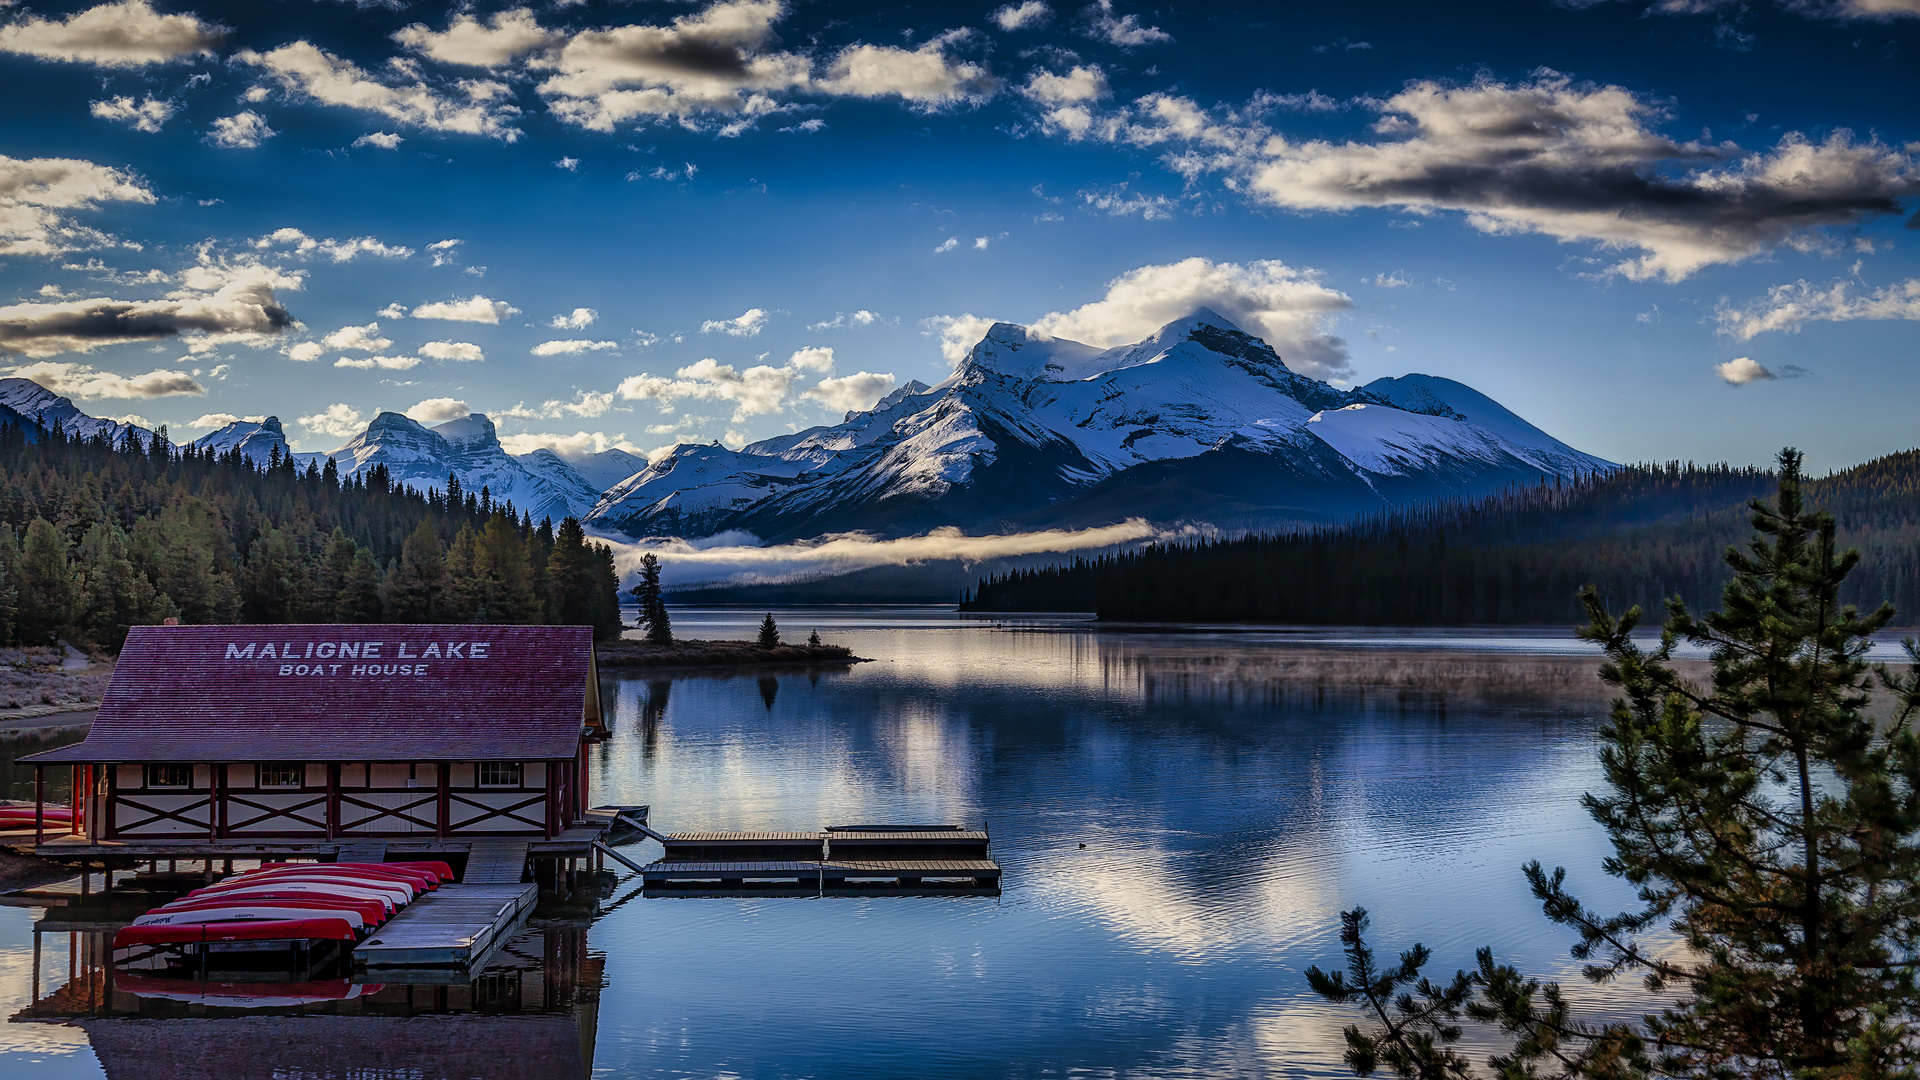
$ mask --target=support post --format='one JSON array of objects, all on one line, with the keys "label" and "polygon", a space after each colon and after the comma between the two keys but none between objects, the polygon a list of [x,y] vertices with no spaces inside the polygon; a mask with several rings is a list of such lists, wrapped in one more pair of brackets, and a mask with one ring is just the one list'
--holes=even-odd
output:
[{"label": "support post", "polygon": [[327,788],[326,805],[327,839],[332,840],[339,836],[340,803],[340,764],[336,762],[327,764]]},{"label": "support post", "polygon": [[44,764],[35,763],[35,802],[36,806],[35,825],[35,841],[37,847],[45,843],[44,815]]},{"label": "support post", "polygon": [[437,830],[436,834],[439,839],[445,839],[449,831],[450,813],[450,762],[439,762],[436,768],[437,776],[437,803],[436,818]]}]

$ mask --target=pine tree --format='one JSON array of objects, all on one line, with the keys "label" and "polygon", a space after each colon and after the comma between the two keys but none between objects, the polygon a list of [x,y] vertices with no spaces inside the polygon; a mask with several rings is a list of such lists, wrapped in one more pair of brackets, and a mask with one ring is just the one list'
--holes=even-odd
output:
[{"label": "pine tree", "polygon": [[383,586],[383,598],[387,618],[394,622],[411,623],[428,623],[445,619],[449,588],[445,550],[432,522],[423,519],[404,542],[401,555],[388,570]]},{"label": "pine tree", "polygon": [[820,647],[822,642],[817,630],[810,631],[807,643],[809,647]]},{"label": "pine tree", "polygon": [[653,552],[647,552],[642,557],[639,569],[639,581],[629,591],[637,604],[637,626],[647,631],[646,640],[655,645],[669,645],[673,642],[670,619],[664,603],[660,577],[661,569],[659,560]]},{"label": "pine tree", "polygon": [[760,648],[767,649],[778,647],[781,643],[780,635],[774,617],[768,612],[759,628],[757,643]]},{"label": "pine tree", "polygon": [[589,606],[590,582],[589,576],[590,558],[583,530],[578,520],[569,516],[560,524],[553,541],[547,564],[547,608],[549,621],[557,625],[588,625],[592,621]]},{"label": "pine tree", "polygon": [[368,550],[363,548],[356,552],[353,563],[344,577],[341,587],[334,600],[333,621],[348,624],[368,624],[382,622],[383,602],[381,593],[382,577],[379,567]]},{"label": "pine tree", "polygon": [[617,640],[625,629],[619,609],[619,577],[611,547],[603,543],[588,544],[590,557],[587,571],[589,594],[589,617],[596,641]]},{"label": "pine tree", "polygon": [[[1920,774],[1920,645],[1909,639],[1905,672],[1876,671],[1899,708],[1884,731],[1868,713],[1870,637],[1894,616],[1888,604],[1864,616],[1838,599],[1860,553],[1837,548],[1833,517],[1804,507],[1799,454],[1782,452],[1776,503],[1751,503],[1753,535],[1745,551],[1730,548],[1722,610],[1698,618],[1672,600],[1658,646],[1645,651],[1632,640],[1640,609],[1615,619],[1591,588],[1581,596],[1591,622],[1580,634],[1606,651],[1601,678],[1622,690],[1604,732],[1601,759],[1610,791],[1582,800],[1615,845],[1605,870],[1636,885],[1642,907],[1610,918],[1591,911],[1563,889],[1565,870],[1524,869],[1548,917],[1581,935],[1573,953],[1596,983],[1637,972],[1651,991],[1671,993],[1642,1026],[1580,1024],[1556,985],[1528,980],[1481,949],[1479,967],[1440,987],[1416,978],[1427,952],[1417,945],[1390,971],[1377,968],[1364,941],[1365,910],[1346,912],[1347,973],[1306,972],[1313,989],[1335,1001],[1365,1003],[1383,1025],[1348,1029],[1348,1063],[1363,1076],[1383,1063],[1403,1077],[1472,1075],[1456,1045],[1461,1016],[1497,1026],[1513,1039],[1509,1052],[1490,1061],[1494,1075],[1632,1076],[1822,1078],[1911,1076],[1920,1064],[1920,992],[1913,959],[1920,926]],[[1673,654],[1681,640],[1709,651],[1711,685],[1697,685],[1673,669]],[[1687,944],[1685,952],[1650,951],[1636,936],[1661,924]]]},{"label": "pine tree", "polygon": [[68,554],[70,547],[65,536],[45,519],[37,517],[27,527],[19,562],[19,590],[17,628],[19,639],[26,644],[52,644],[67,624],[74,604],[74,590]]}]

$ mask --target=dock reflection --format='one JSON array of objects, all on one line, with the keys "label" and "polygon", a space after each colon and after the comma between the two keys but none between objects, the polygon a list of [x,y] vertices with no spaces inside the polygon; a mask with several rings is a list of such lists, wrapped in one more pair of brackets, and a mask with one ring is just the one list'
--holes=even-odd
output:
[{"label": "dock reflection", "polygon": [[156,978],[116,970],[110,963],[111,928],[82,927],[70,907],[34,931],[31,1003],[9,1021],[72,1023],[83,1029],[109,1080],[220,1078],[224,1080],[376,1080],[383,1078],[507,1080],[591,1076],[606,958],[587,946],[590,917],[576,905],[537,915],[475,970],[453,972],[424,969],[357,983],[341,970],[308,973],[297,982],[263,976],[256,981]]}]

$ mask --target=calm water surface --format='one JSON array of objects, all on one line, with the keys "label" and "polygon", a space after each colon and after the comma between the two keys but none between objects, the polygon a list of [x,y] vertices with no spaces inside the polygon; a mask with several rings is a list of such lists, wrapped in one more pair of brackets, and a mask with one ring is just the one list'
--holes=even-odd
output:
[{"label": "calm water surface", "polygon": [[[1545,925],[1517,869],[1529,857],[1569,866],[1571,883],[1596,907],[1624,904],[1626,890],[1597,871],[1605,839],[1577,806],[1580,793],[1599,784],[1592,734],[1604,703],[1585,657],[1559,636],[1095,631],[1066,620],[980,621],[929,608],[776,611],[789,638],[814,630],[876,661],[844,670],[616,680],[612,739],[593,753],[594,801],[650,804],[659,829],[806,829],[866,821],[986,824],[1006,877],[999,898],[649,899],[622,883],[597,903],[549,912],[523,942],[512,991],[456,999],[389,990],[362,1005],[243,1013],[179,1005],[180,1019],[0,1024],[0,1073],[9,1077],[150,1076],[151,1046],[206,1041],[254,1048],[169,1075],[323,1077],[582,1075],[704,1077],[1340,1076],[1342,1012],[1310,997],[1300,972],[1337,963],[1339,911],[1367,905],[1382,953],[1424,940],[1441,975],[1467,964],[1480,944],[1547,977],[1572,977],[1571,936]],[[34,910],[0,908],[0,1006],[10,1017],[27,1005]],[[750,637],[761,612],[678,611],[675,631],[686,637]],[[534,1070],[512,1060],[517,1047],[543,1046],[556,1016],[575,1024],[582,1058]],[[440,1071],[418,1051],[450,1033],[500,1056],[495,1070],[469,1054]],[[42,995],[63,978],[68,935],[43,935]],[[1607,1012],[1626,1001],[1581,987],[1578,997]],[[625,852],[649,860],[659,849],[647,842]]]}]

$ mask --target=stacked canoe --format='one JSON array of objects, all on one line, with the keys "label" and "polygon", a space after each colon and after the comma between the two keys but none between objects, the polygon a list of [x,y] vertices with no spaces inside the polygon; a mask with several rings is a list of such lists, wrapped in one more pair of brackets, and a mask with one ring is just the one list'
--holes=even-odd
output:
[{"label": "stacked canoe", "polygon": [[230,877],[148,911],[116,934],[113,944],[116,954],[145,947],[143,955],[152,956],[152,950],[186,946],[247,948],[249,943],[286,943],[295,945],[336,942],[349,949],[419,896],[453,880],[452,870],[445,862],[269,864]]}]

